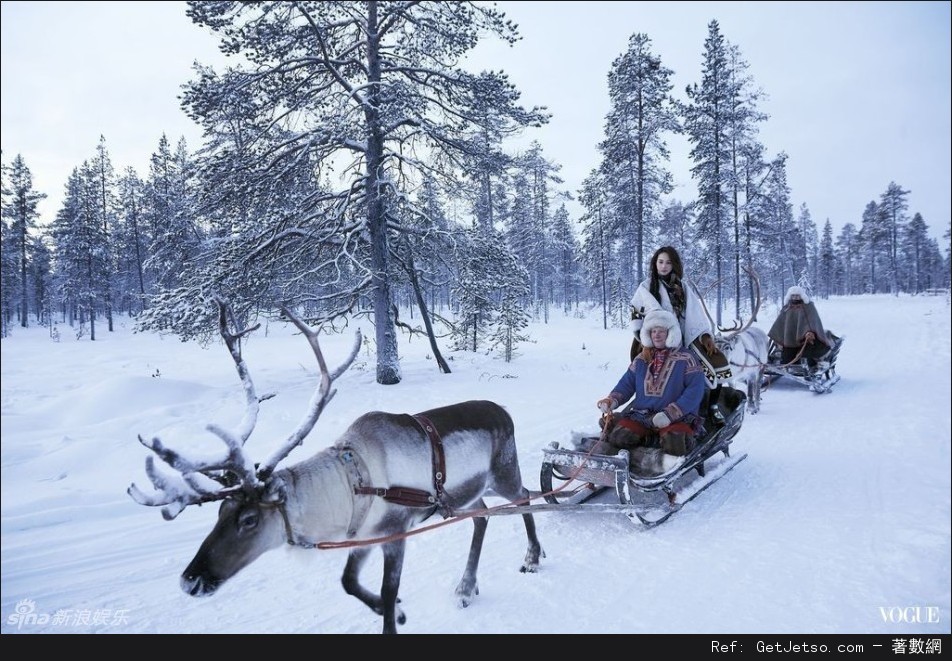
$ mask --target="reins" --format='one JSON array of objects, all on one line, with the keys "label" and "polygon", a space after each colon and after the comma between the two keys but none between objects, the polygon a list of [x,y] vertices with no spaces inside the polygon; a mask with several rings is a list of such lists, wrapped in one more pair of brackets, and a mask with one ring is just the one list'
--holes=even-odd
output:
[{"label": "reins", "polygon": [[[802,343],[798,352],[792,360],[786,363],[779,365],[780,368],[788,367],[797,363],[798,363],[804,352],[808,343],[805,339],[803,343]],[[767,380],[765,384],[761,389],[766,390],[771,386],[772,380]]]},{"label": "reins", "polygon": [[787,363],[780,365],[780,367],[787,367],[792,365],[798,362],[802,356],[807,346],[808,343],[805,339],[796,355],[796,356]]},{"label": "reins", "polygon": [[[336,542],[319,542],[312,544],[315,549],[323,550],[369,546],[407,538],[448,525],[472,518],[486,516],[498,511],[527,504],[534,500],[558,493],[567,487],[583,468],[579,464],[559,487],[547,492],[537,494],[496,506],[467,511],[448,517],[442,521],[413,529],[402,533],[360,540],[352,540]],[[602,431],[599,437],[599,441],[604,440],[610,431],[610,422],[614,419],[610,411],[602,416],[603,424]],[[595,442],[586,452],[585,457],[589,457],[599,442]]]},{"label": "reins", "polygon": [[[733,367],[744,368],[756,367],[761,368],[766,366],[770,363],[757,360],[751,363],[739,363],[728,360],[728,364]],[[715,339],[715,343],[719,346],[716,347],[726,356],[732,354],[731,345],[727,340]],[[745,357],[756,357],[756,355],[745,343],[744,348]]]}]

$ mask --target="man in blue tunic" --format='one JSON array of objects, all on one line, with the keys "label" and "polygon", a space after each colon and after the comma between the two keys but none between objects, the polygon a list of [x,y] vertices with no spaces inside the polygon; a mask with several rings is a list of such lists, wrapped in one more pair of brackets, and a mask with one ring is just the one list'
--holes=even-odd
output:
[{"label": "man in blue tunic", "polygon": [[677,317],[665,310],[653,310],[646,315],[639,334],[643,347],[609,395],[597,402],[597,407],[605,414],[632,400],[621,412],[613,416],[614,426],[608,435],[595,446],[594,453],[613,455],[622,449],[633,450],[646,447],[654,437],[659,437],[663,456],[653,452],[656,465],[644,468],[651,472],[669,472],[694,448],[695,436],[704,432],[703,421],[699,411],[707,386],[701,366],[692,353],[681,348],[681,332]]}]

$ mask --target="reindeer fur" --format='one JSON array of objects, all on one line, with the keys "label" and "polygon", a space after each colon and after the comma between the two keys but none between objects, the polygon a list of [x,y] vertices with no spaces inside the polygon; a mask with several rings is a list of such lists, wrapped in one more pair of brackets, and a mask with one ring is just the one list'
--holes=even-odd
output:
[{"label": "reindeer fur", "polygon": [[752,414],[758,413],[760,408],[761,386],[768,357],[769,338],[763,330],[752,325],[739,332],[726,336],[717,336],[715,341],[721,351],[727,355],[732,374],[728,384],[747,393],[747,410]]},{"label": "reindeer fur", "polygon": [[[274,472],[259,495],[229,496],[220,508],[218,521],[181,577],[182,589],[193,596],[210,595],[226,580],[267,551],[288,542],[309,547],[317,543],[387,538],[379,544],[384,556],[383,578],[380,595],[367,590],[359,582],[360,572],[372,546],[353,546],[341,578],[344,590],[383,617],[383,633],[396,633],[396,625],[405,623],[405,616],[397,604],[407,531],[437,512],[436,507],[410,507],[391,503],[378,496],[354,495],[351,477],[339,457],[346,448],[360,458],[362,485],[384,488],[398,485],[433,492],[432,448],[429,440],[411,415],[375,411],[359,416],[334,445],[299,463]],[[454,513],[485,507],[484,498],[490,491],[511,501],[528,499],[529,493],[522,481],[517,457],[512,418],[501,406],[489,401],[468,401],[423,412],[442,436],[446,462],[445,505]],[[478,593],[476,574],[488,518],[473,517],[474,529],[467,562],[456,592],[459,607],[466,607]],[[542,552],[532,514],[523,514],[529,544],[520,572],[536,572]]]}]

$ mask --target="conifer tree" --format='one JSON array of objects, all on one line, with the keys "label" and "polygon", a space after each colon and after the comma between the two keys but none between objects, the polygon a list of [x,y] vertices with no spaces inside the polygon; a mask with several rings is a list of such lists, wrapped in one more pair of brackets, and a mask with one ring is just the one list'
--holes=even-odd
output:
[{"label": "conifer tree", "polygon": [[147,285],[145,263],[147,256],[147,248],[152,243],[145,224],[146,211],[144,206],[145,184],[131,167],[125,170],[117,185],[118,221],[114,245],[116,253],[116,272],[117,286],[123,301],[122,307],[135,315],[146,306],[147,293],[152,291],[151,283]]},{"label": "conifer tree", "polygon": [[886,190],[881,196],[880,207],[887,233],[888,247],[888,259],[887,263],[889,278],[890,289],[893,294],[898,294],[899,290],[900,276],[899,251],[901,239],[905,231],[906,213],[908,206],[907,197],[911,191],[902,189],[899,185],[891,181]]},{"label": "conifer tree", "polygon": [[192,175],[190,159],[184,139],[180,139],[173,153],[167,137],[163,134],[160,139],[158,150],[152,154],[147,189],[148,226],[151,243],[145,266],[154,277],[158,291],[170,291],[182,285],[202,248],[204,236],[192,209]]},{"label": "conifer tree", "polygon": [[333,271],[356,274],[346,287],[315,272],[317,292],[277,302],[322,306],[318,321],[349,313],[357,301],[370,297],[374,319],[378,384],[395,384],[401,380],[395,330],[392,252],[403,229],[398,206],[412,203],[412,194],[426,174],[450,186],[468,163],[479,162],[498,136],[548,119],[541,110],[524,110],[518,103],[519,94],[502,72],[469,73],[460,66],[463,58],[485,34],[496,34],[511,43],[518,37],[515,27],[495,8],[471,2],[410,3],[371,1],[356,3],[323,2],[303,3],[268,2],[252,3],[189,2],[191,20],[218,33],[225,52],[241,56],[244,62],[221,75],[205,68],[185,93],[185,105],[190,114],[206,126],[207,160],[222,157],[220,137],[234,102],[240,105],[240,135],[230,135],[228,160],[235,183],[221,187],[262,208],[272,182],[288,170],[307,165],[313,168],[311,191],[301,190],[293,207],[284,201],[255,221],[269,226],[260,242],[251,245],[244,259],[283,262],[286,249],[310,250],[312,263],[333,265]]},{"label": "conifer tree", "polygon": [[927,258],[929,254],[929,245],[928,228],[921,214],[917,212],[909,222],[904,231],[900,247],[903,253],[908,259],[907,263],[911,269],[910,281],[904,290],[917,294],[925,288],[926,272]]},{"label": "conifer tree", "polygon": [[841,230],[837,238],[836,251],[839,266],[843,276],[841,286],[837,293],[848,295],[856,294],[856,271],[860,257],[860,239],[854,223],[846,223]]},{"label": "conifer tree", "polygon": [[104,283],[104,313],[107,323],[107,328],[111,333],[114,329],[113,310],[113,302],[115,286],[114,275],[116,270],[114,241],[117,222],[116,176],[105,142],[105,137],[101,135],[95,158],[91,161],[91,168],[95,175],[95,181],[98,193],[95,213],[102,226],[103,244],[101,248],[103,252],[102,259],[105,263],[108,274]]},{"label": "conifer tree", "polygon": [[624,244],[619,248],[630,257],[625,269],[618,273],[631,291],[645,276],[646,260],[652,250],[646,248],[646,242],[656,236],[661,229],[661,198],[673,190],[671,174],[664,168],[671,155],[665,138],[681,132],[676,104],[671,96],[673,71],[663,65],[660,57],[651,51],[651,40],[644,33],[636,33],[629,38],[627,50],[614,61],[608,75],[609,95],[611,106],[605,120],[605,138],[597,145],[601,156],[600,170],[606,181],[618,226],[612,228],[617,239]]},{"label": "conifer tree", "polygon": [[836,270],[832,225],[828,218],[824,225],[820,241],[819,248],[817,271],[817,291],[822,298],[828,298],[834,291]]},{"label": "conifer tree", "polygon": [[[39,217],[37,206],[47,195],[34,190],[31,172],[22,156],[17,154],[4,177],[2,216],[8,230],[4,237],[4,261],[12,260],[9,269],[5,269],[19,296],[18,312],[19,322],[22,327],[27,327],[30,307],[30,283],[27,276],[30,269],[30,261],[33,256],[31,235],[36,229],[36,223]],[[43,310],[34,309],[36,315],[39,319]]]},{"label": "conifer tree", "polygon": [[704,46],[701,81],[688,86],[686,90],[688,101],[684,108],[684,125],[689,140],[693,145],[690,154],[693,161],[692,173],[698,185],[697,215],[699,236],[706,248],[707,260],[714,268],[713,278],[717,283],[716,322],[721,323],[723,269],[725,261],[724,250],[730,205],[728,190],[732,178],[730,129],[732,121],[733,87],[728,45],[720,31],[719,23],[713,19],[708,25],[708,34]]},{"label": "conifer tree", "polygon": [[97,313],[104,309],[105,293],[111,273],[109,266],[107,244],[98,212],[99,199],[98,176],[97,171],[88,161],[73,170],[66,184],[65,198],[52,226],[52,236],[54,243],[56,280],[59,286],[58,294],[64,306],[64,312],[71,324],[75,321],[79,322],[78,337],[84,336],[88,330],[90,340],[96,341],[96,323]]}]

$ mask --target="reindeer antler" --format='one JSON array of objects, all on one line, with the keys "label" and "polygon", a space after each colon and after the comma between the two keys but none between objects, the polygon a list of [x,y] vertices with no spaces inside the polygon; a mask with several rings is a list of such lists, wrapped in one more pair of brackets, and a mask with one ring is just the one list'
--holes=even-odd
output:
[{"label": "reindeer antler", "polygon": [[[233,446],[225,459],[205,462],[195,462],[187,460],[177,453],[163,446],[157,437],[148,442],[139,435],[139,442],[151,449],[164,461],[181,473],[170,476],[157,471],[153,456],[146,457],[146,472],[157,492],[148,495],[133,483],[126,491],[138,504],[152,506],[163,506],[162,515],[167,520],[173,519],[189,505],[220,500],[232,494],[247,489],[256,482],[253,467],[249,471],[240,446]],[[238,466],[245,467],[235,484],[229,484],[227,474],[234,473]]]},{"label": "reindeer antler", "polygon": [[150,506],[163,506],[162,514],[166,520],[173,519],[189,505],[221,500],[239,492],[252,493],[261,489],[276,467],[307,435],[336,391],[330,386],[350,365],[356,357],[361,345],[361,333],[357,332],[353,348],[347,360],[334,373],[329,373],[318,340],[318,334],[285,307],[282,311],[306,336],[317,358],[321,378],[306,415],[297,428],[273,455],[257,469],[245,453],[243,446],[255,428],[260,400],[240,352],[239,339],[257,329],[259,325],[234,333],[227,331],[228,306],[216,297],[219,313],[219,330],[234,361],[246,395],[245,415],[234,433],[210,423],[207,428],[224,442],[227,452],[202,460],[190,459],[167,447],[157,437],[148,441],[139,436],[139,441],[177,473],[170,475],[158,471],[153,456],[146,457],[146,472],[155,489],[153,494],[145,493],[133,483],[126,491],[138,503]]},{"label": "reindeer antler", "polygon": [[351,365],[360,350],[362,338],[359,329],[356,333],[354,344],[348,357],[333,373],[329,373],[318,339],[318,332],[312,329],[286,307],[282,306],[281,310],[307,338],[316,357],[321,374],[320,383],[311,400],[307,412],[297,428],[289,436],[283,444],[258,469],[259,479],[267,479],[276,467],[310,432],[326,406],[336,393],[331,387],[332,383]]},{"label": "reindeer antler", "polygon": [[156,491],[152,494],[145,493],[133,483],[126,491],[139,504],[151,506],[164,506],[162,512],[164,519],[171,520],[189,505],[220,500],[239,491],[251,491],[261,486],[252,463],[242,448],[255,427],[259,406],[259,399],[246,364],[241,356],[239,342],[242,337],[259,328],[260,324],[231,334],[227,328],[228,307],[222,300],[216,297],[215,302],[219,311],[219,330],[234,361],[246,395],[245,414],[235,434],[212,423],[206,428],[223,440],[227,450],[224,454],[204,460],[192,460],[163,445],[157,437],[147,441],[140,434],[139,441],[179,474],[171,476],[159,472],[152,456],[146,457],[146,472]]},{"label": "reindeer antler", "polygon": [[[219,330],[234,361],[246,395],[246,403],[245,414],[238,429],[238,436],[243,446],[253,431],[256,424],[260,401],[256,393],[255,388],[246,364],[241,355],[239,342],[242,337],[260,328],[260,323],[232,334],[227,331],[227,318],[230,312],[226,303],[216,296],[215,302],[219,310]],[[222,435],[222,431],[217,427],[210,425],[208,429],[228,442]]]},{"label": "reindeer antler", "polygon": [[[692,280],[690,283],[701,305],[706,317],[708,318],[713,328],[719,328],[710,313],[706,305],[705,297],[694,283]],[[705,293],[715,286],[715,285],[722,280],[717,280],[711,285],[705,289]]]},{"label": "reindeer antler", "polygon": [[754,269],[744,266],[743,270],[750,276],[755,293],[755,304],[750,316],[745,323],[741,324],[740,320],[736,321],[733,327],[726,329],[718,327],[721,332],[726,334],[726,340],[741,333],[751,326],[751,325],[756,318],[761,304],[761,293],[759,277]]},{"label": "reindeer antler", "polygon": [[722,333],[726,333],[728,339],[746,331],[757,317],[757,313],[760,312],[760,278],[754,269],[745,266],[744,269],[750,277],[751,282],[754,288],[754,309],[750,311],[750,316],[743,325],[734,324],[734,328],[720,329]]},{"label": "reindeer antler", "polygon": [[[759,310],[761,303],[760,283],[759,278],[754,270],[744,265],[743,269],[751,278],[755,288],[756,296],[755,305],[750,317],[745,323],[740,320],[736,320],[732,327],[726,328],[720,326],[715,322],[706,305],[705,298],[695,286],[694,288],[696,294],[697,294],[705,314],[713,326],[719,332],[728,334],[726,338],[732,337],[746,330],[753,322]],[[709,291],[724,278],[716,281],[705,290],[705,292]]]}]

